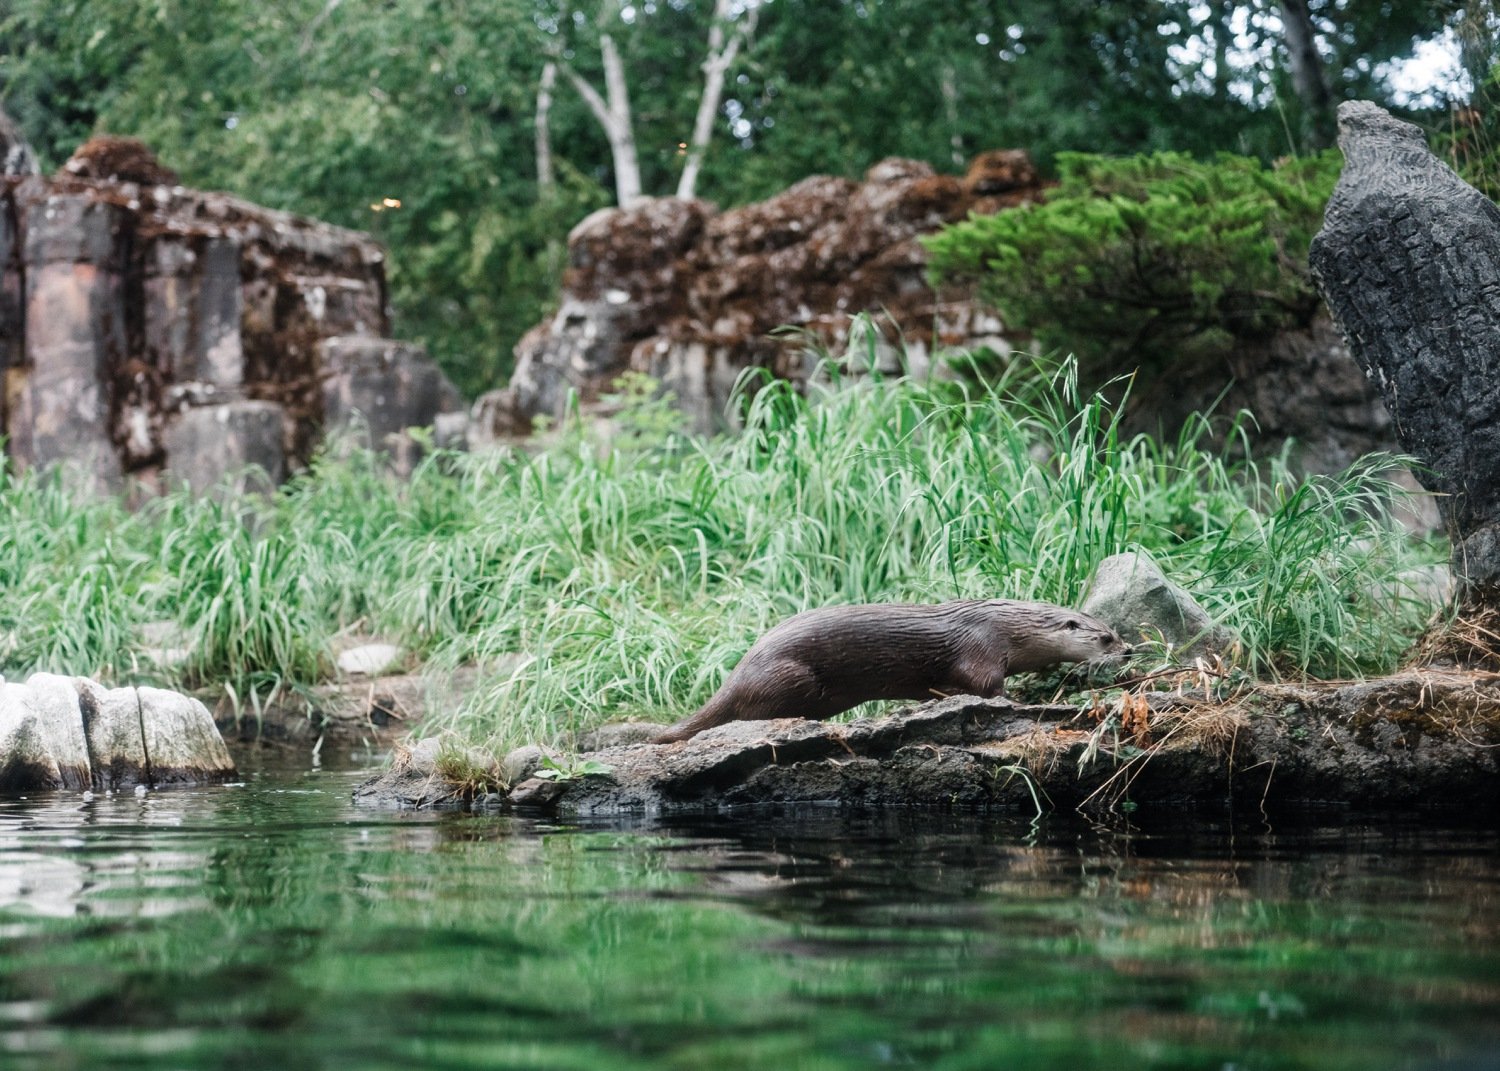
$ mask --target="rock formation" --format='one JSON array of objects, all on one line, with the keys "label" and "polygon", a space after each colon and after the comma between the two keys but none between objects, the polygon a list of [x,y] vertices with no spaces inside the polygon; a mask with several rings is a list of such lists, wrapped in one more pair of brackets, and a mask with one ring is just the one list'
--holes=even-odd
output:
[{"label": "rock formation", "polygon": [[1420,130],[1367,102],[1347,102],[1339,108],[1340,144],[1345,156],[1344,171],[1327,208],[1323,228],[1313,241],[1310,259],[1318,282],[1358,361],[1383,394],[1400,446],[1424,464],[1417,477],[1435,493],[1453,546],[1453,568],[1463,602],[1500,609],[1500,209],[1429,152]]},{"label": "rock formation", "polygon": [[509,387],[476,405],[476,422],[492,435],[525,435],[536,417],[557,417],[571,390],[590,403],[627,369],[652,374],[674,392],[700,431],[716,427],[739,374],[749,366],[799,381],[809,373],[809,342],[841,352],[858,313],[874,314],[885,329],[869,348],[894,369],[896,333],[904,335],[911,359],[923,364],[935,346],[1003,344],[998,318],[959,296],[935,294],[925,281],[926,256],[917,239],[971,212],[990,212],[1036,199],[1043,185],[1025,152],[999,150],[976,157],[964,178],[939,175],[926,163],[891,158],[872,167],[862,183],[828,176],[809,177],[771,200],[719,213],[707,202],[672,199],[647,200],[629,209],[605,209],[585,219],[571,232],[561,306],[554,318],[530,331],[517,347],[517,367]]},{"label": "rock formation", "polygon": [[[382,413],[381,424],[431,424],[436,411],[459,408],[457,392],[444,383],[413,398],[401,383],[441,377],[419,348],[389,341],[383,252],[368,236],[221,195],[184,189],[139,141],[99,136],[86,143],[55,177],[0,177],[0,371],[4,377],[0,422],[12,459],[24,467],[71,462],[98,488],[113,489],[127,475],[150,482],[162,478],[200,487],[249,462],[274,475],[307,458],[323,427],[350,419],[348,406],[378,395],[400,414]],[[371,392],[363,383],[371,361],[329,369],[323,356],[330,339],[355,336],[362,353],[380,349],[390,374],[388,390]],[[340,387],[339,377],[363,377],[360,388]]]},{"label": "rock formation", "polygon": [[[722,427],[726,402],[743,370],[752,366],[800,384],[815,370],[810,350],[850,355],[854,371],[870,360],[883,372],[925,372],[938,348],[991,348],[1002,354],[1030,343],[964,287],[932,291],[919,238],[971,213],[992,213],[1037,200],[1045,187],[1024,151],[995,151],[976,157],[964,178],[938,175],[925,163],[893,159],[877,164],[860,183],[828,176],[810,177],[770,200],[721,212],[701,201],[648,200],[629,210],[606,209],[587,218],[572,231],[559,312],[531,330],[517,347],[517,367],[509,387],[482,397],[474,411],[474,441],[528,434],[536,417],[557,418],[572,391],[590,408],[627,369],[650,374],[672,391],[698,431]],[[1213,406],[1222,417],[1246,408],[1257,416],[1256,447],[1270,453],[1295,438],[1298,462],[1311,471],[1338,471],[1368,452],[1393,448],[1389,417],[1329,318],[1321,313],[1307,325],[1239,346],[1229,356],[1134,381],[1125,430],[1174,437],[1185,422]],[[1136,371],[1135,356],[1083,387],[1091,391]],[[863,329],[860,312],[875,317],[875,329]]]},{"label": "rock formation", "polygon": [[1079,609],[1111,624],[1128,645],[1158,639],[1171,645],[1181,661],[1227,653],[1236,638],[1213,619],[1191,594],[1167,578],[1149,555],[1141,551],[1128,551],[1106,557],[1098,566]]},{"label": "rock formation", "polygon": [[157,688],[105,688],[92,680],[37,673],[23,684],[0,681],[0,791],[26,791],[44,789],[103,789],[226,781],[236,777],[235,767],[207,709],[197,699]]}]

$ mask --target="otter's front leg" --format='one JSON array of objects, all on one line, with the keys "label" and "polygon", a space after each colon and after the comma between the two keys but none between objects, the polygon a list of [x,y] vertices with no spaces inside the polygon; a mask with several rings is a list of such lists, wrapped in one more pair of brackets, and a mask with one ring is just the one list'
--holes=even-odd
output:
[{"label": "otter's front leg", "polygon": [[1008,663],[1003,657],[998,659],[990,659],[981,664],[966,661],[957,665],[951,694],[969,694],[984,698],[1004,697]]}]

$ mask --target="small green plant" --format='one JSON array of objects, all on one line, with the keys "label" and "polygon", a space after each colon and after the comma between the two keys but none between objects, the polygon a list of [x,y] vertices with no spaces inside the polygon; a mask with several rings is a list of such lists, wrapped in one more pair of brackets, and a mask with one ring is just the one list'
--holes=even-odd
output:
[{"label": "small green plant", "polygon": [[1019,779],[1028,791],[1032,801],[1036,818],[1042,817],[1046,812],[1041,798],[1046,795],[1031,771],[1019,764],[1007,764],[994,769],[994,777],[998,780],[1004,775],[1002,788],[1006,786],[1014,779]]},{"label": "small green plant", "polygon": [[579,780],[591,776],[606,776],[613,773],[613,767],[605,763],[592,759],[563,758],[559,760],[549,756],[544,756],[540,767],[532,774],[537,778],[559,782]]},{"label": "small green plant", "polygon": [[673,392],[664,389],[659,380],[643,373],[628,370],[614,381],[613,393],[605,395],[602,400],[616,408],[615,420],[620,430],[616,442],[619,449],[637,452],[663,447],[684,428],[684,415]]}]

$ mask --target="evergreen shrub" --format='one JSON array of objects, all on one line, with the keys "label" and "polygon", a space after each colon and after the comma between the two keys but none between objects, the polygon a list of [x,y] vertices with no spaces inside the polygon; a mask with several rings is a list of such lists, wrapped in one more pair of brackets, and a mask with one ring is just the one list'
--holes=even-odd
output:
[{"label": "evergreen shrub", "polygon": [[1342,163],[1339,154],[1332,152],[1266,166],[1254,159],[1224,154],[1205,162],[1174,152],[1119,158],[1076,153],[1059,155],[1060,181],[1043,203],[953,224],[926,241],[934,284],[969,283],[1015,327],[1031,332],[1042,347],[1075,353],[1086,371],[1149,360],[1169,365],[1182,358],[1212,358],[1237,344],[1307,322],[1320,306],[1305,256]]}]

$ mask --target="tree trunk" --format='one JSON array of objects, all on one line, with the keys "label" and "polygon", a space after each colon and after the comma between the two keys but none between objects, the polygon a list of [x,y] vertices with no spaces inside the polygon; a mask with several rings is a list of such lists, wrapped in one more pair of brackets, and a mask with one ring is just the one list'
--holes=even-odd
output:
[{"label": "tree trunk", "polygon": [[602,127],[610,144],[615,177],[617,203],[621,207],[628,207],[642,198],[642,187],[626,80],[622,60],[613,39],[607,34],[601,34],[600,44],[605,73],[607,99],[567,64],[558,59],[554,59]]},{"label": "tree trunk", "polygon": [[1280,0],[1285,42],[1293,86],[1306,111],[1308,136],[1312,148],[1326,148],[1332,144],[1335,127],[1332,96],[1323,62],[1317,48],[1316,33],[1306,0]]},{"label": "tree trunk", "polygon": [[603,61],[610,121],[606,126],[615,169],[617,199],[620,207],[627,207],[642,198],[642,187],[627,84],[622,60],[612,37],[603,33],[600,38],[601,53]]},{"label": "tree trunk", "polygon": [[963,139],[959,127],[958,89],[955,69],[951,63],[946,62],[941,65],[940,88],[944,105],[945,117],[949,128],[950,154],[952,162],[956,167],[962,167],[965,162]]},{"label": "tree trunk", "polygon": [[557,73],[557,63],[549,61],[543,68],[537,91],[535,119],[535,152],[538,195],[539,199],[546,199],[554,193],[556,186],[550,135],[550,113]]},{"label": "tree trunk", "polygon": [[702,66],[705,81],[676,194],[680,198],[694,198],[702,162],[713,131],[713,124],[722,99],[725,78],[737,55],[740,46],[754,30],[759,9],[751,7],[744,22],[731,34],[726,34],[726,27],[731,23],[731,0],[716,0],[710,29],[707,54]]},{"label": "tree trunk", "polygon": [[1213,79],[1215,100],[1222,102],[1229,98],[1230,75],[1228,58],[1230,42],[1233,34],[1232,21],[1234,10],[1233,0],[1222,0],[1212,12],[1212,22],[1214,42],[1214,57],[1215,69]]}]

